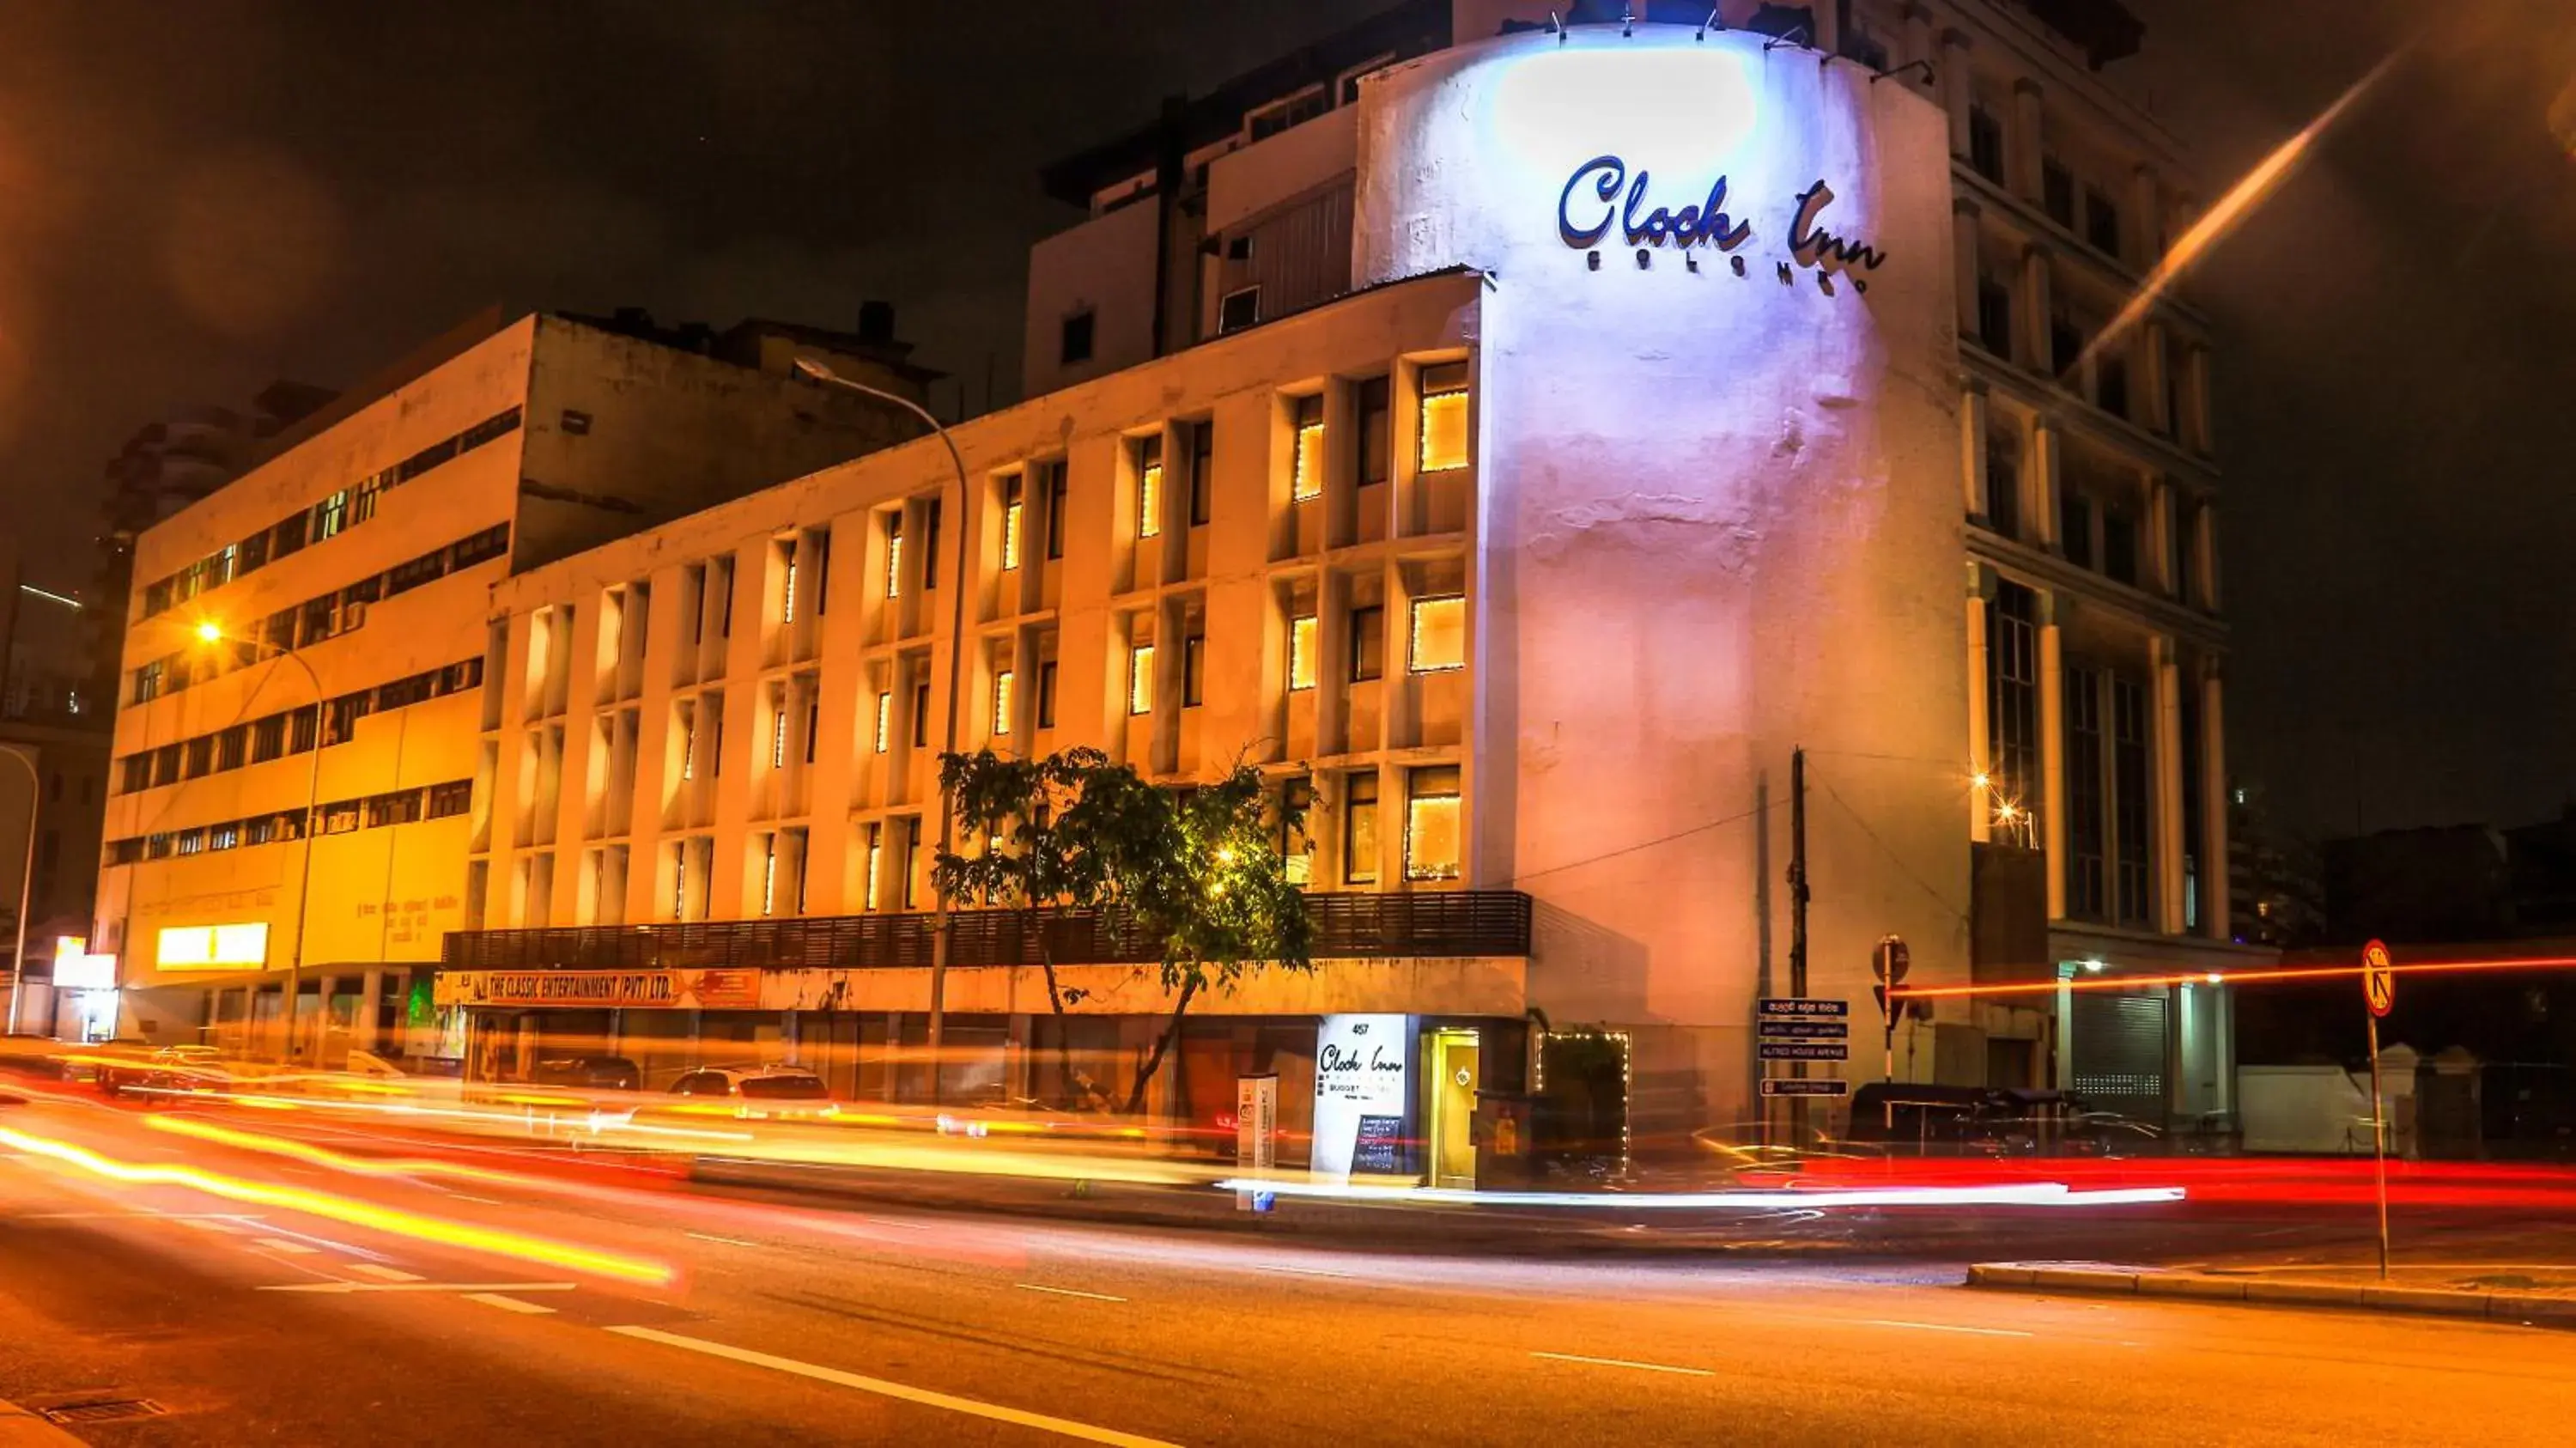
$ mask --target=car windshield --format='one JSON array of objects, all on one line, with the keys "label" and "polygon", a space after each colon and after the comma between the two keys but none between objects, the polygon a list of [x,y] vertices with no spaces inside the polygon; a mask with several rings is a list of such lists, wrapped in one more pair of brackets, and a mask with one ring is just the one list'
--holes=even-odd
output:
[{"label": "car windshield", "polygon": [[802,1100],[823,1099],[828,1096],[827,1087],[821,1078],[809,1075],[771,1075],[745,1078],[740,1084],[739,1093],[746,1098],[777,1100]]}]

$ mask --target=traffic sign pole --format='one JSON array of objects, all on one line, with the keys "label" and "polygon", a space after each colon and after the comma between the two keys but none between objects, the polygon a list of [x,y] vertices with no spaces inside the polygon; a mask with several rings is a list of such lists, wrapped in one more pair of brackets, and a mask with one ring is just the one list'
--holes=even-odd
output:
[{"label": "traffic sign pole", "polygon": [[1891,1089],[1883,1093],[1884,1129],[1892,1139],[1894,1129],[1893,1046],[1897,1019],[1902,1007],[1895,992],[1910,970],[1910,951],[1901,937],[1891,934],[1882,938],[1874,953],[1873,972],[1879,982],[1874,992],[1881,1008],[1884,1034],[1883,1080]]},{"label": "traffic sign pole", "polygon": [[2363,954],[2363,978],[2370,1057],[2373,1135],[2378,1219],[2378,1259],[2380,1280],[2388,1281],[2390,1253],[2386,1161],[2387,1134],[2382,1086],[2378,1021],[2393,1008],[2394,980],[2391,958],[2384,943],[2375,939],[2366,944]]}]

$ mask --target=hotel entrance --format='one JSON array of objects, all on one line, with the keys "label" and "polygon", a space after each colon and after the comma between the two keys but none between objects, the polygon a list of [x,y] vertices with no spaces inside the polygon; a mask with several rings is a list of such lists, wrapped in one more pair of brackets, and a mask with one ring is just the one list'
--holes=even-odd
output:
[{"label": "hotel entrance", "polygon": [[1430,1066],[1426,1088],[1427,1154],[1430,1185],[1440,1188],[1473,1189],[1476,1185],[1476,1151],[1472,1129],[1481,1080],[1482,1041],[1479,1030],[1472,1027],[1440,1027],[1428,1033],[1426,1056]]}]

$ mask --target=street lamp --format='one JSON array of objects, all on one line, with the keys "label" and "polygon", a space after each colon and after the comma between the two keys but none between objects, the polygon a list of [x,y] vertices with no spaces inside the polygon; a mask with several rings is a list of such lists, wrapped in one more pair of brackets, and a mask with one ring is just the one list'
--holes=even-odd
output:
[{"label": "street lamp", "polygon": [[229,642],[259,650],[294,663],[306,674],[313,694],[315,715],[313,744],[304,823],[296,919],[288,979],[281,1012],[285,1060],[291,1063],[297,1058],[295,1018],[300,1000],[301,966],[308,920],[312,857],[321,822],[317,817],[320,763],[325,745],[323,716],[326,702],[321,682],[309,662],[291,650],[267,641],[230,636],[213,620],[203,620],[194,629],[199,640],[210,646]]},{"label": "street lamp", "polygon": [[16,921],[16,940],[11,973],[11,991],[7,1016],[7,1033],[15,1035],[19,1029],[24,983],[24,959],[27,942],[27,926],[32,894],[32,879],[38,841],[38,818],[43,797],[38,771],[32,757],[15,749],[0,748],[0,754],[15,761],[26,770],[29,783],[29,816],[26,834],[21,886]]},{"label": "street lamp", "polygon": [[[961,672],[964,664],[967,520],[969,485],[962,457],[947,428],[923,406],[902,395],[842,377],[822,362],[798,356],[793,366],[807,378],[899,406],[924,422],[946,447],[955,475],[957,500],[949,526],[957,541],[956,565],[948,577],[952,600],[942,756],[956,753]],[[953,927],[950,896],[934,872],[935,908],[927,1043],[931,1066],[930,1093],[932,1104],[940,1103],[945,976],[951,954]],[[956,808],[953,793],[943,782],[937,848],[942,855],[951,852]]]}]

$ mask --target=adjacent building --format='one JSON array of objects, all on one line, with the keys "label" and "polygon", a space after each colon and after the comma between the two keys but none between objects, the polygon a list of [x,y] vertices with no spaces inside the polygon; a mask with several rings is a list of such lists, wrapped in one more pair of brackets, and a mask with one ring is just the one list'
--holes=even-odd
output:
[{"label": "adjacent building", "polygon": [[[495,587],[462,906],[436,999],[470,1019],[479,1070],[512,1073],[557,1039],[609,1042],[659,1084],[691,1065],[778,1054],[828,1061],[851,1092],[902,1092],[930,1002],[927,869],[940,745],[1032,752],[1091,744],[1176,787],[1250,760],[1310,810],[1288,850],[1318,914],[1318,969],[1204,1000],[1156,1100],[1169,1118],[1218,1126],[1243,1071],[1279,1071],[1290,1131],[1303,1130],[1319,1043],[1371,1028],[1404,1041],[1409,1168],[1458,1179],[1478,1089],[1575,1097],[1594,1138],[1746,1121],[1760,1111],[1757,1001],[1789,992],[1791,754],[1806,752],[1809,993],[1855,1003],[1856,1077],[1877,1075],[1868,962],[1887,934],[1910,943],[1915,985],[2038,987],[2037,993],[1945,1001],[1895,1032],[1893,1071],[1906,1079],[2065,1086],[2155,1121],[2222,1125],[2232,1097],[2228,990],[2200,979],[2264,960],[2229,944],[2215,492],[2205,323],[2170,296],[2124,332],[2103,330],[2190,212],[2192,190],[2173,140],[2098,73],[2139,40],[2119,5],[1889,4],[1640,8],[1419,0],[1049,169],[1048,187],[1091,215],[1031,253],[1026,402],[951,430],[965,477],[933,440],[877,453],[515,575]],[[1026,928],[970,914],[945,988],[950,1099],[1027,1093],[1031,1058],[1070,1038],[1115,1089],[1170,1003],[1098,922],[1062,918],[1052,954],[1084,995],[1054,1020]]]},{"label": "adjacent building", "polygon": [[[110,959],[96,992],[64,1002],[68,1033],[196,1041],[335,1059],[352,1045],[420,1050],[427,1042],[389,1033],[427,1023],[428,978],[443,933],[470,919],[465,854],[485,714],[488,597],[498,578],[910,435],[917,426],[894,409],[803,386],[759,362],[760,338],[779,324],[744,323],[724,357],[561,317],[471,321],[395,372],[315,413],[134,539],[92,955]],[[796,329],[800,345],[881,386],[917,397],[922,380],[880,312],[857,334]]]}]

